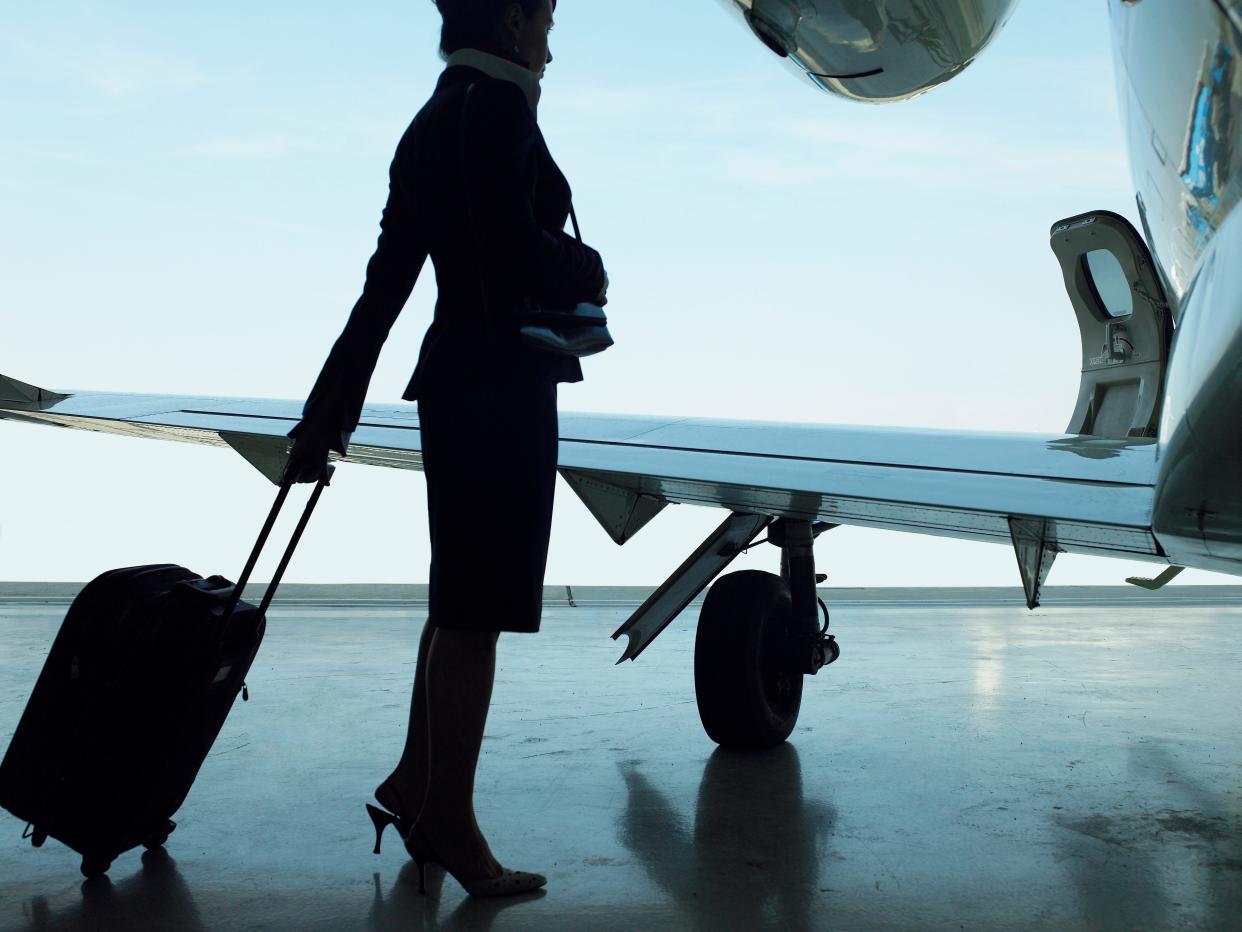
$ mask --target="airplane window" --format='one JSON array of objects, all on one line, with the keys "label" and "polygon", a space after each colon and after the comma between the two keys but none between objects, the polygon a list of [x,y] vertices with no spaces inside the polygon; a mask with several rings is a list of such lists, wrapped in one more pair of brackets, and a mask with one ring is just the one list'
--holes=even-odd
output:
[{"label": "airplane window", "polygon": [[1103,310],[1112,318],[1119,318],[1131,315],[1133,311],[1133,300],[1130,285],[1121,264],[1111,251],[1103,249],[1097,249],[1086,253],[1083,260],[1087,272]]}]

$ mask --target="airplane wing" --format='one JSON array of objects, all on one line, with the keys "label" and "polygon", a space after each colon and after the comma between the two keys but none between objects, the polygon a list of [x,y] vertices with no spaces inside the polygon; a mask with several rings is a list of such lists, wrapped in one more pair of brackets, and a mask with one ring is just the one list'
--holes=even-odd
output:
[{"label": "airplane wing", "polygon": [[[625,543],[669,502],[716,506],[732,511],[1018,545],[1023,536],[1050,550],[1168,562],[1151,530],[1157,442],[1151,438],[1117,440],[1071,435],[1009,434],[563,412],[560,419],[559,470],[616,542]],[[233,447],[274,482],[283,468],[287,434],[300,418],[301,401],[48,391],[0,376],[0,418],[123,435]],[[367,405],[344,462],[409,469],[421,469],[419,418],[414,405]],[[497,451],[497,469],[504,469],[503,451]]]}]

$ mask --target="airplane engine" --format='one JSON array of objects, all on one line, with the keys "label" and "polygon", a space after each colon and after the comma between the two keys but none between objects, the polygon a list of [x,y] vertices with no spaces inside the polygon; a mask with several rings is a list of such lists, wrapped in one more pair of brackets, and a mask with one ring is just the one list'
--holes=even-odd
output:
[{"label": "airplane engine", "polygon": [[1000,30],[1017,4],[1017,0],[721,0],[726,6],[741,16],[763,44],[820,89],[849,99],[873,103],[894,102],[914,97],[953,78],[974,60]]}]

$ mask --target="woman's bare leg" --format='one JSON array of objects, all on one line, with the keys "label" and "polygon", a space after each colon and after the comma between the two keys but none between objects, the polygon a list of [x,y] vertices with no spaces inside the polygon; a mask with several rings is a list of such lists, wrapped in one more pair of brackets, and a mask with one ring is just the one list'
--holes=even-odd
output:
[{"label": "woman's bare leg", "polygon": [[431,643],[435,633],[435,627],[430,618],[425,624],[420,640],[405,745],[401,759],[388,779],[376,792],[377,800],[391,811],[407,819],[414,819],[421,809],[426,792],[428,769],[426,674]]},{"label": "woman's bare leg", "polygon": [[427,691],[429,754],[428,788],[418,823],[419,829],[446,865],[470,879],[498,875],[501,867],[492,856],[475,820],[473,801],[476,769],[494,682],[497,632],[455,631],[437,627],[428,656]]}]

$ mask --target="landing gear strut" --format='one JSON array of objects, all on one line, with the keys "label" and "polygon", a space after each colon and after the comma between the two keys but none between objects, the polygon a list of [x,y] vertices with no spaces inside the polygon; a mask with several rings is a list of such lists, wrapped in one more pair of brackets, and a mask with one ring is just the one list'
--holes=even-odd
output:
[{"label": "landing gear strut", "polygon": [[[819,534],[836,526],[827,523],[778,519],[769,529],[769,541],[782,549],[781,575],[790,588],[793,617],[790,663],[804,674],[816,675],[822,667],[835,661],[840,653],[834,637],[827,633],[829,620],[827,608],[817,594],[816,586],[827,578],[815,571],[813,544]],[[821,609],[823,617],[822,627],[819,620]]]},{"label": "landing gear strut", "polygon": [[814,673],[840,656],[834,636],[827,633],[828,613],[815,588],[825,578],[814,573],[813,543],[818,534],[834,525],[780,518],[771,525],[767,541],[782,548],[781,575],[757,571],[741,571],[726,575],[713,584],[701,609],[695,648],[695,685],[700,718],[709,736],[722,746],[751,749],[767,748],[780,744],[792,733],[800,710],[804,675]]}]

